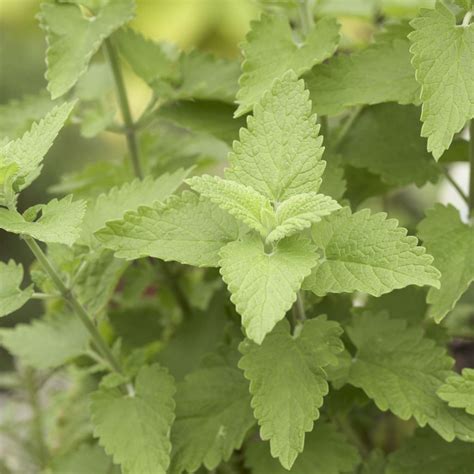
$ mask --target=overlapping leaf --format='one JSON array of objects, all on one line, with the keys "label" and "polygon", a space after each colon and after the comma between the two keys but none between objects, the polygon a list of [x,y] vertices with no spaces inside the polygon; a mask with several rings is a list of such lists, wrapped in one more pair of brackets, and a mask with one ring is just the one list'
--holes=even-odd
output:
[{"label": "overlapping leaf", "polygon": [[468,414],[474,415],[474,369],[467,368],[462,371],[462,375],[457,374],[448,377],[445,383],[441,386],[437,392],[441,399],[442,399],[448,403],[450,407],[459,408],[464,408]]},{"label": "overlapping leaf", "polygon": [[23,278],[23,268],[21,264],[16,264],[12,259],[8,263],[0,262],[0,317],[7,315],[21,308],[31,297],[33,293],[33,289],[31,286],[24,289],[20,288]]}]

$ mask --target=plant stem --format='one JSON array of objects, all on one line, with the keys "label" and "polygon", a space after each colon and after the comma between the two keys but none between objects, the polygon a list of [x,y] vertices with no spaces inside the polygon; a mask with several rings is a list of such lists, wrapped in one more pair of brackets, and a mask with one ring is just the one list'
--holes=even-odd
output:
[{"label": "plant stem", "polygon": [[127,143],[135,174],[139,179],[143,179],[143,173],[140,160],[139,153],[135,131],[135,125],[132,118],[127,94],[118,56],[111,39],[104,40],[104,49],[112,70],[116,87],[118,100],[125,127],[125,132]]},{"label": "plant stem", "polygon": [[87,312],[71,291],[64,284],[59,274],[35,240],[31,237],[27,236],[22,237],[44,270],[51,279],[61,295],[81,321],[89,333],[93,343],[97,350],[108,363],[113,370],[119,373],[123,373],[120,365],[93,323]]},{"label": "plant stem", "polygon": [[309,0],[299,0],[299,10],[302,30],[304,35],[307,36],[310,32],[314,26],[314,20]]},{"label": "plant stem", "polygon": [[331,143],[331,148],[336,150],[342,142],[347,133],[348,133],[354,122],[362,111],[363,107],[358,107],[353,110],[351,115],[348,117]]},{"label": "plant stem", "polygon": [[301,322],[305,321],[306,319],[306,314],[304,306],[304,301],[303,296],[301,292],[297,292],[297,298],[295,304],[297,319]]},{"label": "plant stem", "polygon": [[469,153],[470,172],[469,195],[469,208],[471,215],[474,211],[474,119],[471,119],[469,128],[470,132]]},{"label": "plant stem", "polygon": [[[446,178],[453,187],[457,192],[461,198],[465,201],[468,206],[469,204],[469,199],[467,195],[464,192],[459,185],[451,176],[448,171],[444,166],[440,166],[440,169],[445,176]],[[472,177],[472,172],[471,175]]]},{"label": "plant stem", "polygon": [[173,275],[166,263],[167,262],[160,261],[160,268],[166,278],[169,287],[174,295],[177,302],[181,309],[183,316],[190,315],[192,311],[190,306],[176,279],[175,275]]},{"label": "plant stem", "polygon": [[44,438],[44,430],[42,414],[38,394],[38,388],[34,372],[31,368],[26,368],[24,380],[29,402],[32,412],[32,434],[37,451],[38,460],[41,468],[44,468],[47,464],[49,456],[48,450]]}]

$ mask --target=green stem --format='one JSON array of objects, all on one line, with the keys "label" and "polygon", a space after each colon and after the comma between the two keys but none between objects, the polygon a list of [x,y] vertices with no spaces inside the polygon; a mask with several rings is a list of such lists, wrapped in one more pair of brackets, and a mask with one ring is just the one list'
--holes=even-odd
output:
[{"label": "green stem", "polygon": [[135,130],[135,125],[132,118],[126,89],[117,52],[111,40],[108,39],[104,41],[104,49],[112,70],[116,86],[118,101],[125,127],[125,132],[127,143],[135,174],[139,179],[143,179],[143,171],[142,171],[138,147]]},{"label": "green stem", "polygon": [[176,276],[172,274],[166,262],[159,261],[161,270],[166,278],[168,285],[175,297],[180,308],[184,316],[190,315],[192,311],[184,293],[182,291],[177,281]]},{"label": "green stem", "polygon": [[22,237],[36,258],[43,269],[51,279],[63,298],[81,321],[89,333],[93,343],[97,350],[108,363],[113,370],[119,373],[123,373],[120,365],[93,323],[87,312],[74,295],[64,284],[59,274],[35,240],[31,237],[27,236]]},{"label": "green stem", "polygon": [[32,412],[32,434],[37,452],[38,461],[41,468],[44,468],[47,464],[49,456],[48,450],[44,438],[44,428],[41,408],[38,396],[38,389],[34,372],[30,367],[25,370],[25,386]]},{"label": "green stem", "polygon": [[[461,198],[465,201],[468,206],[469,204],[469,199],[467,195],[464,192],[459,185],[451,176],[448,171],[444,166],[440,166],[440,169],[448,181],[453,187],[457,192]],[[472,177],[472,172],[471,175]]]},{"label": "green stem", "polygon": [[331,148],[335,150],[339,147],[345,137],[351,128],[353,124],[361,112],[363,108],[361,107],[356,107],[351,114],[346,120],[342,126],[334,139],[331,143]]},{"label": "green stem", "polygon": [[314,27],[314,20],[309,0],[299,0],[299,10],[302,30],[304,35],[307,36]]},{"label": "green stem", "polygon": [[470,124],[470,133],[469,154],[470,172],[469,195],[469,208],[471,215],[474,211],[474,119],[471,119]]}]

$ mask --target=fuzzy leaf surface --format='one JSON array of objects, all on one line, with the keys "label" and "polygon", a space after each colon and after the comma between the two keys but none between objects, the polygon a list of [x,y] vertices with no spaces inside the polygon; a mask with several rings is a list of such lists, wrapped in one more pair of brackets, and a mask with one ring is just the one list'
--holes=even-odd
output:
[{"label": "fuzzy leaf surface", "polygon": [[440,398],[447,402],[450,407],[457,408],[464,408],[468,414],[474,415],[474,369],[465,368],[462,372],[462,375],[457,374],[447,378],[445,383],[439,389],[437,393]]},{"label": "fuzzy leaf surface", "polygon": [[149,256],[168,261],[173,260],[183,263],[196,266],[217,266],[219,259],[218,252],[226,244],[237,239],[239,234],[239,225],[235,219],[216,205],[190,192],[185,192],[180,196],[172,197],[164,204],[157,203],[153,206],[140,208],[136,211],[126,213],[121,220],[108,222],[105,228],[98,231],[95,235],[104,246],[115,251],[116,257],[130,260]]},{"label": "fuzzy leaf surface", "polygon": [[410,285],[428,285],[439,287],[439,272],[431,265],[433,258],[425,253],[425,249],[417,245],[417,238],[406,235],[406,229],[399,227],[396,219],[387,219],[384,213],[371,214],[367,208],[352,215],[349,208],[343,208],[313,226],[312,233],[314,241],[318,247],[324,250],[324,258],[305,282],[304,287],[321,296],[330,293],[361,291],[376,296]]},{"label": "fuzzy leaf surface", "polygon": [[441,321],[454,307],[474,279],[474,229],[461,221],[458,211],[452,206],[445,206],[438,204],[432,210],[428,211],[425,219],[421,221],[418,227],[418,234],[424,245],[434,257],[434,264],[441,272],[441,288],[429,290],[427,301],[431,304],[427,313],[437,321]]},{"label": "fuzzy leaf surface", "polygon": [[273,201],[280,202],[293,195],[308,192],[317,192],[326,163],[320,159],[323,152],[322,137],[318,136],[319,128],[316,124],[316,116],[311,114],[311,103],[303,81],[298,79],[294,72],[290,71],[274,82],[271,89],[265,93],[255,107],[254,115],[247,118],[247,129],[240,130],[240,141],[234,143],[233,151],[229,156],[231,167],[226,170],[226,178],[237,181],[253,188]]},{"label": "fuzzy leaf surface", "polygon": [[349,372],[349,382],[365,391],[368,396],[373,399],[378,408],[383,411],[389,410],[402,419],[406,420],[413,417],[420,426],[428,425],[447,441],[452,441],[455,437],[465,441],[474,442],[474,418],[460,409],[450,408],[435,394],[450,374],[454,374],[451,369],[453,361],[446,353],[445,349],[437,346],[433,340],[424,337],[423,330],[418,327],[407,327],[405,320],[389,319],[386,313],[375,314],[366,312],[355,317],[352,325],[347,330],[349,336],[358,351]]},{"label": "fuzzy leaf surface", "polygon": [[241,344],[239,349],[243,355],[239,364],[250,384],[254,414],[260,425],[260,437],[264,440],[270,440],[271,453],[273,457],[278,457],[283,467],[290,470],[297,457],[304,450],[305,434],[313,429],[314,421],[320,417],[319,410],[323,403],[323,398],[328,392],[328,384],[324,367],[331,364],[337,364],[337,354],[343,350],[343,345],[339,337],[343,331],[337,322],[327,321],[325,315],[306,321],[300,333],[295,338],[291,335],[288,321],[280,322],[259,346],[247,339]]},{"label": "fuzzy leaf surface", "polygon": [[84,14],[79,5],[65,2],[42,2],[39,17],[41,28],[45,31],[48,48],[46,54],[48,89],[53,99],[61,96],[70,90],[75,84],[81,75],[85,73],[92,57],[99,49],[103,41],[114,31],[132,19],[135,7],[133,0],[104,0],[92,13],[93,17],[88,17]]},{"label": "fuzzy leaf surface", "polygon": [[219,263],[222,277],[231,293],[231,299],[242,318],[242,323],[245,329],[247,337],[260,345],[266,334],[270,332],[278,321],[283,318],[296,299],[297,293],[305,277],[309,275],[311,268],[318,262],[318,257],[312,244],[308,239],[293,237],[280,241],[270,254],[265,253],[263,242],[257,237],[248,237],[243,240],[232,242],[221,249],[220,254],[221,259]]},{"label": "fuzzy leaf surface", "polygon": [[155,364],[150,366],[143,366],[138,373],[135,383],[135,397],[123,395],[118,389],[101,389],[91,394],[91,415],[94,428],[94,435],[99,438],[99,442],[108,454],[112,456],[115,462],[121,465],[124,472],[128,474],[166,474],[170,461],[171,444],[169,437],[171,426],[173,422],[175,404],[173,397],[175,390],[174,380],[165,369]]},{"label": "fuzzy leaf surface", "polygon": [[421,135],[428,138],[427,148],[437,161],[451,143],[454,135],[462,129],[468,120],[474,117],[474,40],[474,23],[464,26],[456,24],[456,16],[441,2],[437,2],[434,10],[423,9],[418,17],[410,22],[414,30],[409,36],[412,45],[410,50],[413,55],[412,63],[416,71],[416,78],[421,86],[422,111],[421,118],[423,125]]},{"label": "fuzzy leaf surface", "polygon": [[238,108],[235,115],[239,116],[251,111],[255,104],[259,102],[266,91],[271,88],[274,80],[281,77],[289,70],[293,70],[298,77],[305,72],[310,70],[312,66],[325,60],[335,52],[339,41],[339,27],[333,18],[324,18],[317,22],[312,30],[302,43],[298,44],[294,41],[293,33],[287,19],[283,16],[273,15],[262,15],[261,19],[251,23],[251,28],[242,47],[244,58],[242,69],[242,74],[239,81],[240,87],[237,97]]},{"label": "fuzzy leaf surface", "polygon": [[33,293],[33,289],[31,286],[22,290],[20,286],[23,280],[24,271],[22,264],[16,264],[12,259],[8,263],[0,262],[0,317],[7,315],[21,308],[31,297]]}]

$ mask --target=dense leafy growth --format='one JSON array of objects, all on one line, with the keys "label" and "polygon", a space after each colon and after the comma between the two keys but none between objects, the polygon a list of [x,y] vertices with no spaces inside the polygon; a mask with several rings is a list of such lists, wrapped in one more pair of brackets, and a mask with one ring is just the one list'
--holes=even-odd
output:
[{"label": "dense leafy growth", "polygon": [[[471,362],[449,356],[460,340],[473,341],[474,261],[474,12],[471,0],[439,0],[418,12],[405,9],[407,2],[259,0],[260,17],[250,23],[239,60],[216,57],[197,48],[189,51],[145,37],[132,22],[136,9],[134,0],[43,0],[38,17],[46,38],[46,79],[51,101],[44,91],[0,105],[0,229],[23,241],[35,259],[28,272],[12,258],[0,263],[0,318],[8,324],[0,329],[0,345],[14,357],[17,370],[0,376],[0,387],[12,393],[14,423],[26,423],[29,429],[13,432],[6,416],[0,418],[0,433],[21,444],[25,459],[0,461],[0,472],[57,474],[272,473],[317,474],[471,474],[474,469],[474,370]],[[77,124],[83,139],[112,133],[123,134],[128,148],[122,159],[80,164],[49,190],[58,195],[28,207],[24,191],[40,176],[46,156],[61,130]],[[150,90],[150,101],[136,119],[124,66]],[[445,179],[466,203],[468,210],[431,201]],[[467,194],[451,175],[450,167],[469,160],[471,185]],[[359,16],[372,37],[354,41],[346,15]],[[40,311],[33,320],[13,324],[15,311]],[[27,414],[16,405],[21,398],[30,405]]]}]

